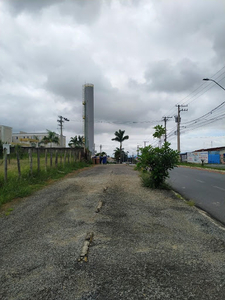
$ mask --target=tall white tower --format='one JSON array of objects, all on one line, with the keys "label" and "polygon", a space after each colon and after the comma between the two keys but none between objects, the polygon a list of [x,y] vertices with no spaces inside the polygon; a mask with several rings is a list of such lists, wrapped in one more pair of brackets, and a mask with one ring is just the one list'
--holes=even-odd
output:
[{"label": "tall white tower", "polygon": [[85,146],[92,154],[93,155],[95,154],[94,139],[94,85],[89,83],[83,85],[83,100],[84,112],[83,116],[84,122],[84,130]]}]

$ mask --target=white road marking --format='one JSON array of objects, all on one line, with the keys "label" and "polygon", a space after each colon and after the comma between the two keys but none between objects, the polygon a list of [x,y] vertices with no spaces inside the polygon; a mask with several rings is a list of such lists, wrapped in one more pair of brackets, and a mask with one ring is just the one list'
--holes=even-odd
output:
[{"label": "white road marking", "polygon": [[204,183],[204,181],[198,180],[197,179],[195,180],[201,183]]},{"label": "white road marking", "polygon": [[225,191],[225,189],[221,188],[217,186],[212,186],[215,188],[219,189],[223,191]]}]

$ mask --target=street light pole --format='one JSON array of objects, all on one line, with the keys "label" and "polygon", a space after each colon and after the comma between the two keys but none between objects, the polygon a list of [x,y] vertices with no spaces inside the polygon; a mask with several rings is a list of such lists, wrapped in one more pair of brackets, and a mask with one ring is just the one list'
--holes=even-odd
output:
[{"label": "street light pole", "polygon": [[208,78],[205,78],[202,80],[207,81],[212,81],[218,85],[218,86],[224,90],[225,90],[225,88],[219,84],[219,83],[212,79]]}]

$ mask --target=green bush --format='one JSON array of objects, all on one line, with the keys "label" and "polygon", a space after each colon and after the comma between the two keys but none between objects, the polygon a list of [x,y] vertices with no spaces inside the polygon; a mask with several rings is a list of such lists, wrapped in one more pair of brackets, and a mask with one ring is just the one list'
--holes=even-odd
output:
[{"label": "green bush", "polygon": [[142,176],[142,181],[144,185],[153,188],[165,188],[165,181],[168,176],[169,178],[169,171],[178,165],[179,160],[179,156],[178,152],[170,148],[170,144],[166,141],[162,147],[163,148],[149,146],[140,149],[142,154],[139,157],[138,168],[141,168],[143,173]]}]

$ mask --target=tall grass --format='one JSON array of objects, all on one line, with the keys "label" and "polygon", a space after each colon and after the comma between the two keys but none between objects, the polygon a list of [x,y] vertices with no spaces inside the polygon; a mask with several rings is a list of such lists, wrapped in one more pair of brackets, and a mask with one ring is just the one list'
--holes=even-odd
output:
[{"label": "tall grass", "polygon": [[[67,174],[72,172],[75,170],[83,168],[90,165],[90,164],[84,161],[78,162],[79,161],[62,164],[58,160],[58,165],[59,166],[55,167],[55,161],[53,158],[53,164],[50,169],[49,165],[45,171],[45,161],[44,157],[40,157],[40,169],[38,172],[37,165],[37,157],[33,157],[33,167],[32,176],[30,173],[28,157],[20,160],[21,172],[21,178],[18,177],[17,163],[16,159],[11,159],[10,163],[8,166],[8,177],[6,183],[4,180],[4,172],[3,163],[0,164],[0,206],[5,203],[10,201],[16,198],[24,197],[30,195],[35,191],[49,184],[49,181],[56,180],[63,177]],[[49,164],[49,158],[48,160],[48,166]]]}]

